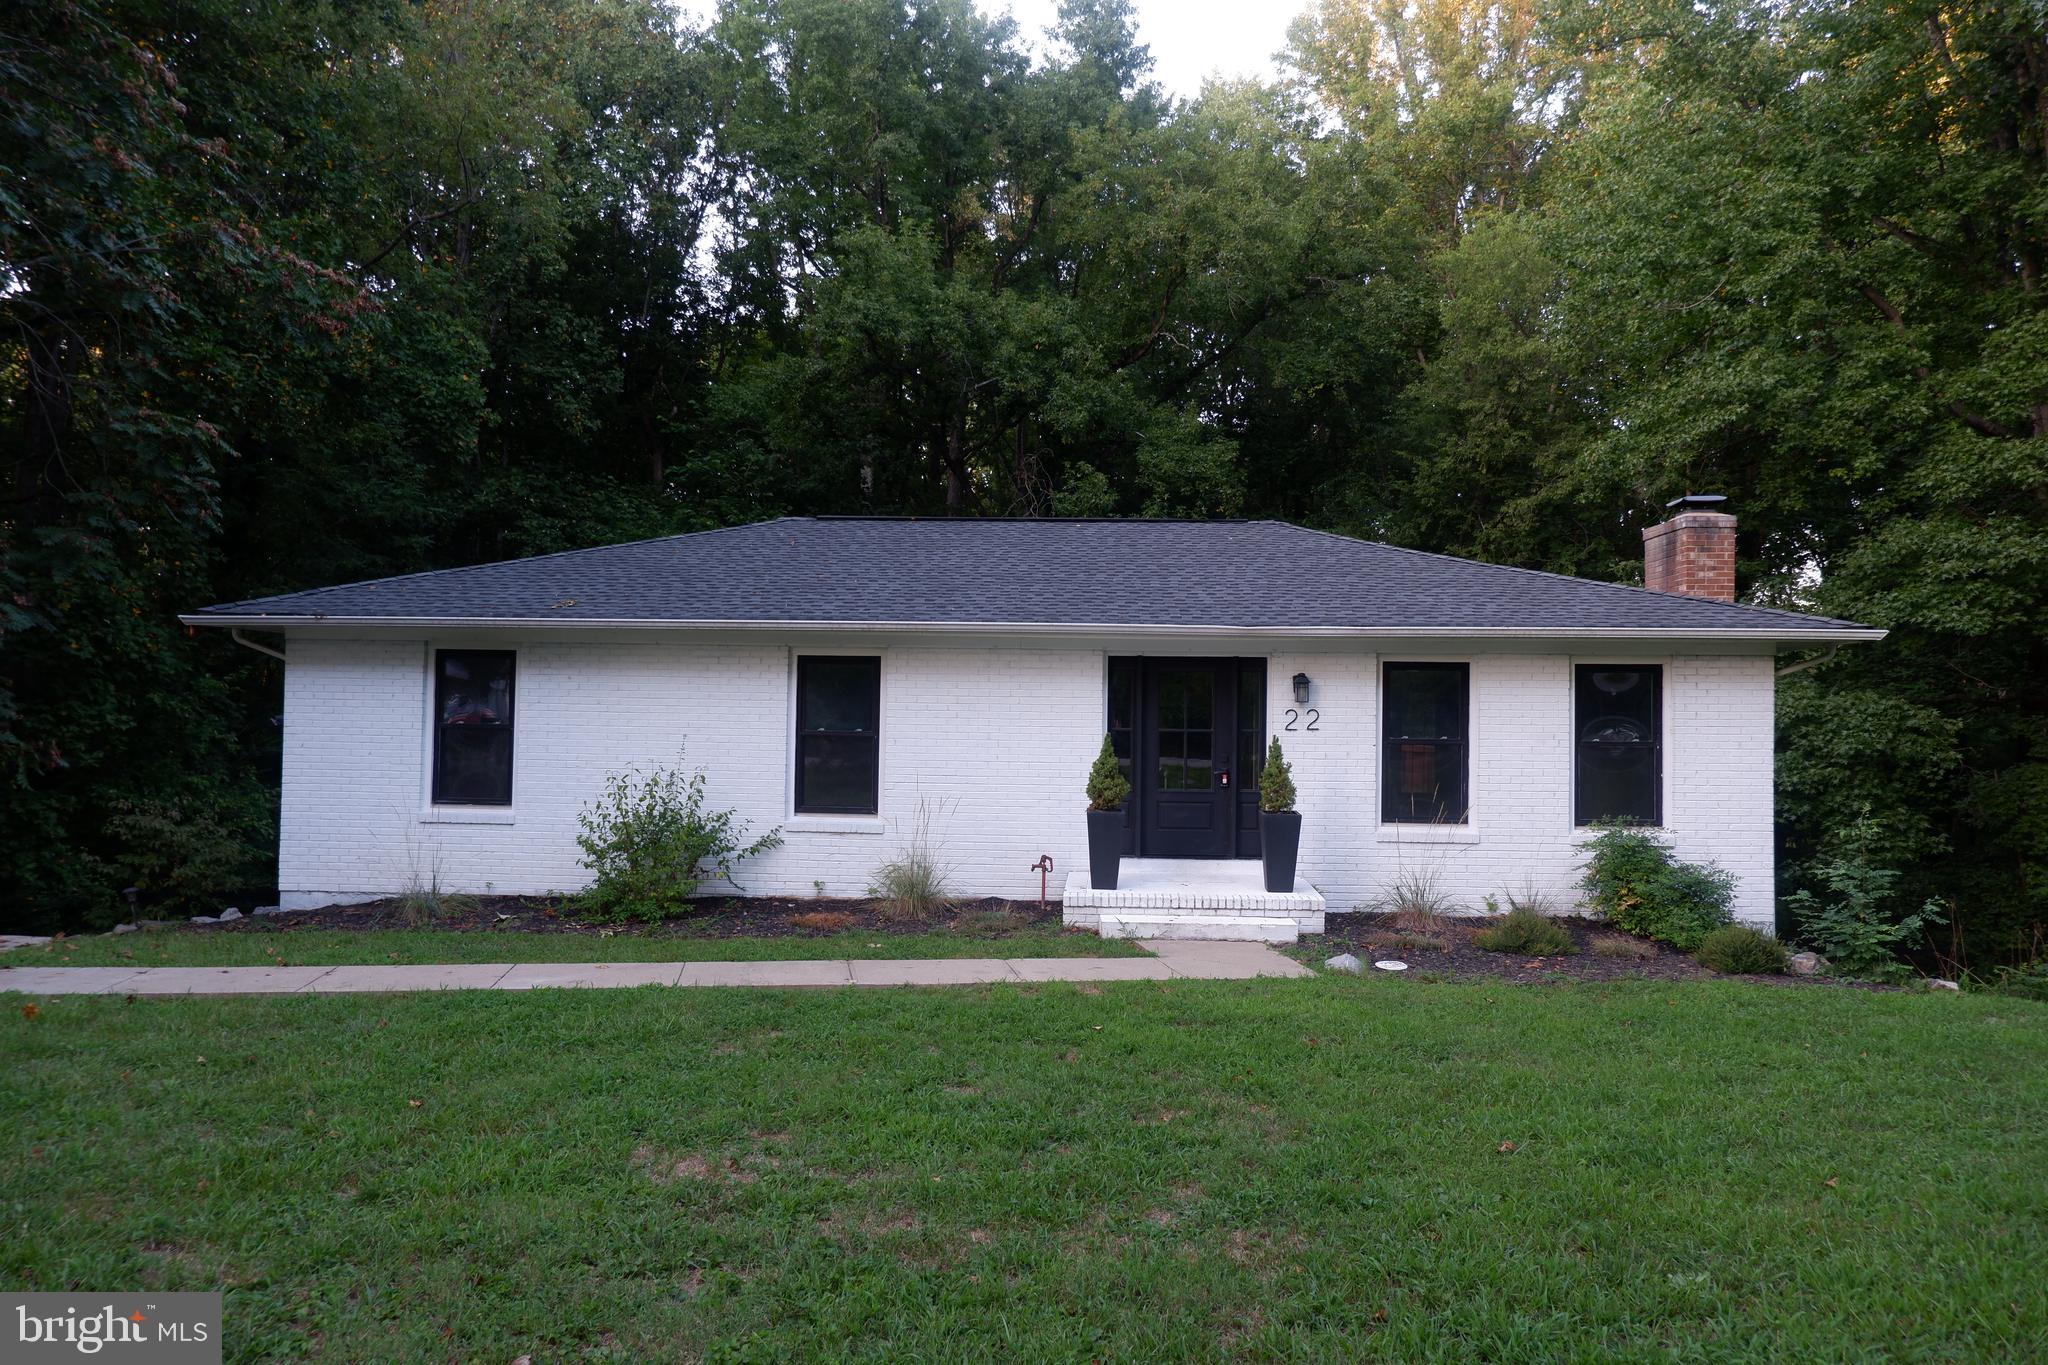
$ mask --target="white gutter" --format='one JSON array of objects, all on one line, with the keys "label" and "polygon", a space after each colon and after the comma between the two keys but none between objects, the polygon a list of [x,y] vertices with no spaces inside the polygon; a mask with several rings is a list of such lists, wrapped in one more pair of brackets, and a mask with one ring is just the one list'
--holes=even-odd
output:
[{"label": "white gutter", "polygon": [[[287,656],[283,651],[251,640],[244,636],[240,628],[234,628],[229,632],[233,642],[251,650],[288,662]],[[187,617],[180,620],[189,622]]]},{"label": "white gutter", "polygon": [[1227,638],[1662,639],[1716,641],[1800,640],[1864,642],[1884,639],[1886,630],[1857,627],[1786,628],[1781,629],[1561,627],[1349,627],[1280,626],[1265,627],[1189,626],[1152,623],[992,623],[905,621],[612,619],[296,616],[226,616],[180,615],[179,622],[192,626],[231,626],[273,630],[303,626],[446,630],[671,630],[757,632],[909,633],[1050,636],[1098,635]]}]

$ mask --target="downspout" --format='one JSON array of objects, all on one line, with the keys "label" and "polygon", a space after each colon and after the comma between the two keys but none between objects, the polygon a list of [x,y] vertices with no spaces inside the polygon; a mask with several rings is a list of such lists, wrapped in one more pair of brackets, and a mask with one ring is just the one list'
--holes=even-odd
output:
[{"label": "downspout", "polygon": [[288,662],[287,656],[283,651],[254,641],[244,636],[240,628],[230,628],[230,638],[239,645],[282,661]]},{"label": "downspout", "polygon": [[1797,662],[1777,669],[1774,675],[1778,680],[1797,673],[1832,661],[1840,651],[1841,645],[1829,646],[1824,654]]}]

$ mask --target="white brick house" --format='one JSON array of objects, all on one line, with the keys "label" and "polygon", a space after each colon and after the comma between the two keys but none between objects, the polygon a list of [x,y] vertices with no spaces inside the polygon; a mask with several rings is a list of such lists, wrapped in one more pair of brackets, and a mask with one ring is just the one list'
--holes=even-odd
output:
[{"label": "white brick house", "polygon": [[[1716,861],[1739,877],[1738,916],[1772,922],[1772,711],[1777,652],[1881,637],[1854,625],[1688,595],[1684,577],[1647,591],[1430,556],[1271,523],[978,521],[794,518],[720,531],[228,604],[185,617],[190,624],[283,633],[286,661],[280,887],[287,908],[375,898],[432,875],[447,889],[515,894],[578,888],[577,816],[610,774],[680,762],[706,772],[714,802],[785,842],[739,870],[751,894],[860,895],[925,808],[961,894],[1036,897],[1041,854],[1054,859],[1053,891],[1087,889],[1083,778],[1107,728],[1135,776],[1125,859],[1173,858],[1171,881],[1231,884],[1258,856],[1254,774],[1268,736],[1281,738],[1300,789],[1302,900],[1284,909],[1301,929],[1370,901],[1393,873],[1427,867],[1462,902],[1532,886],[1569,906],[1585,821],[1616,814],[1656,823],[1687,858]],[[1732,573],[1732,517],[1686,512],[1653,533],[1683,541],[1662,572]],[[1192,895],[1172,904],[1185,914],[1260,913],[1253,902]],[[1094,925],[1099,910],[1070,892],[1069,919]]]}]

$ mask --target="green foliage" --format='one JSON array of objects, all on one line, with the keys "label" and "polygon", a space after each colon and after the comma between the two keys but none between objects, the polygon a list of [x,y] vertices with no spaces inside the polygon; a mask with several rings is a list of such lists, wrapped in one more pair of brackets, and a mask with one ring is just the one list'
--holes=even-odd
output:
[{"label": "green foliage", "polygon": [[1995,994],[2048,1003],[2048,957],[2021,965],[2004,965],[1997,968],[1976,987]]},{"label": "green foliage", "polygon": [[652,922],[682,911],[705,880],[731,880],[736,863],[782,844],[779,830],[744,844],[745,830],[732,812],[707,809],[705,776],[700,770],[685,777],[679,769],[657,768],[640,779],[621,773],[608,779],[601,795],[580,813],[578,843],[593,877],[592,885],[575,898],[580,911],[599,922],[633,919]]},{"label": "green foliage", "polygon": [[1109,811],[1120,809],[1130,793],[1132,786],[1119,767],[1114,751],[1111,737],[1105,733],[1097,756],[1092,765],[1087,779],[1086,790],[1090,810]]},{"label": "green foliage", "polygon": [[1275,812],[1286,812],[1295,810],[1297,795],[1289,764],[1284,757],[1279,739],[1275,735],[1270,741],[1259,777],[1259,803],[1262,811]]},{"label": "green foliage", "polygon": [[253,867],[261,867],[261,852],[207,809],[117,800],[105,826],[121,851],[114,868],[124,882],[134,887],[152,909],[176,914],[217,913],[222,890],[251,884]]},{"label": "green foliage", "polygon": [[1727,924],[1708,933],[1699,943],[1693,954],[1701,964],[1716,972],[1727,974],[1760,975],[1780,974],[1785,971],[1789,954],[1785,945],[1774,936],[1744,924]]},{"label": "green foliage", "polygon": [[1676,861],[1668,842],[1647,831],[1624,826],[1605,827],[1579,847],[1586,856],[1581,883],[1589,909],[1624,932],[1657,940],[1691,953],[1709,933],[1729,920],[1735,884],[1733,875],[1715,866]]},{"label": "green foliage", "polygon": [[1786,898],[1786,908],[1796,925],[1798,939],[1828,959],[1831,972],[1855,978],[1889,981],[1905,980],[1911,971],[1898,955],[1921,944],[1926,929],[1947,923],[1942,904],[1929,899],[1915,912],[1900,914],[1893,907],[1899,892],[1900,873],[1873,862],[1884,842],[1880,827],[1872,819],[1857,820],[1843,836],[1841,853],[1817,860],[1808,874],[1816,889],[1803,889]]},{"label": "green foliage", "polygon": [[1530,956],[1558,956],[1576,952],[1576,946],[1568,931],[1549,917],[1530,909],[1517,908],[1493,918],[1487,927],[1476,933],[1473,938],[1475,945],[1488,951]]},{"label": "green foliage", "polygon": [[881,911],[886,917],[900,920],[925,919],[943,908],[950,895],[951,870],[945,862],[936,828],[938,812],[921,800],[908,838],[900,851],[877,867],[869,894],[882,900]]},{"label": "green foliage", "polygon": [[415,929],[428,927],[447,916],[470,914],[478,908],[478,902],[474,896],[449,891],[442,886],[439,869],[437,865],[424,874],[414,873],[396,899],[398,911],[408,926]]},{"label": "green foliage", "polygon": [[1459,909],[1452,897],[1442,889],[1440,869],[1434,866],[1404,866],[1396,867],[1367,908],[1373,912],[1394,916],[1401,929],[1424,933],[1438,933],[1449,929],[1448,920]]}]

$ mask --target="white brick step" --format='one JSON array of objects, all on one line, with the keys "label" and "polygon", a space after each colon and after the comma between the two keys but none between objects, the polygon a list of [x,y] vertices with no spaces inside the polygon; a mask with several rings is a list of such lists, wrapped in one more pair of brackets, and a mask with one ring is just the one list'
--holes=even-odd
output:
[{"label": "white brick step", "polygon": [[1241,941],[1287,944],[1296,942],[1301,929],[1297,920],[1290,917],[1227,916],[1177,913],[1155,910],[1120,913],[1106,911],[1100,915],[1098,933],[1105,938]]}]

